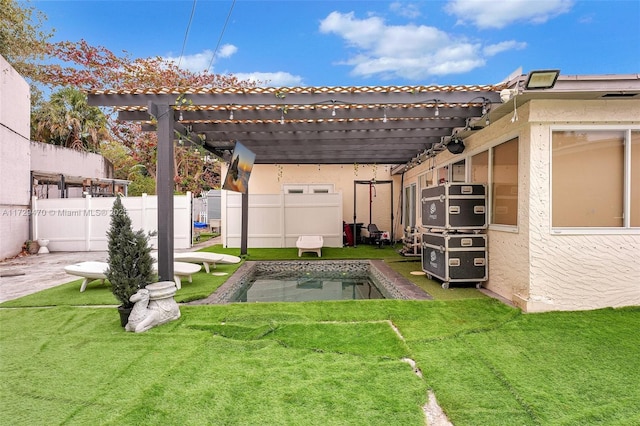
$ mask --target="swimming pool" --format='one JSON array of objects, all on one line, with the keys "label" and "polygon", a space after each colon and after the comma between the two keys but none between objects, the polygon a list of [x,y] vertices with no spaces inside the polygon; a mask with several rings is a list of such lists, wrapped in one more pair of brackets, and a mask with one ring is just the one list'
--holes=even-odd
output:
[{"label": "swimming pool", "polygon": [[[247,261],[212,295],[197,304],[203,304],[232,303],[230,302],[333,300],[378,298],[393,299],[432,299],[427,293],[394,271],[381,260],[348,260],[336,261],[318,260],[316,261]],[[293,296],[288,290],[294,290]]]}]

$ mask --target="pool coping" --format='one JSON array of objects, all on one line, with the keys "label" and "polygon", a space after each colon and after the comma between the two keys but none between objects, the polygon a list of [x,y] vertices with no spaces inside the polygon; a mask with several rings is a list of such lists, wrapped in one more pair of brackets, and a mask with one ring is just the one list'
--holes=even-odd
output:
[{"label": "pool coping", "polygon": [[317,267],[330,263],[368,264],[369,272],[373,278],[379,278],[378,284],[382,286],[387,299],[414,300],[430,300],[434,298],[416,285],[398,273],[382,260],[346,260],[284,261],[266,261],[245,261],[228,280],[207,298],[194,301],[187,303],[191,305],[220,304],[237,303],[232,300],[241,290],[247,277],[255,273],[258,264],[270,263],[275,265],[292,263]]}]

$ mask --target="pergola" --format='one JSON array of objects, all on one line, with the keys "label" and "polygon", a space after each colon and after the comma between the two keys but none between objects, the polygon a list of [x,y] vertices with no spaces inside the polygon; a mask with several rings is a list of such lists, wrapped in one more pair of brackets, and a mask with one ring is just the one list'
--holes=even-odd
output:
[{"label": "pergola", "polygon": [[[157,158],[159,271],[161,280],[173,278],[173,140],[180,138],[187,142],[200,145],[223,159],[228,159],[237,140],[256,154],[256,164],[396,164],[395,172],[401,172],[416,164],[417,160],[454,146],[456,141],[464,138],[533,99],[576,99],[580,100],[632,98],[640,95],[638,74],[607,76],[558,76],[559,70],[542,70],[523,75],[516,73],[505,82],[496,85],[331,87],[296,87],[274,88],[251,87],[143,89],[133,90],[91,90],[88,99],[90,105],[115,107],[119,112],[119,119],[142,122],[144,129],[158,133],[158,153]],[[243,237],[242,254],[246,253],[247,216],[247,194],[243,196]]]},{"label": "pergola", "polygon": [[368,87],[206,88],[91,91],[90,96],[92,105],[113,106],[119,110],[118,119],[144,123],[144,130],[156,130],[159,126],[159,117],[153,113],[154,106],[169,105],[175,130],[184,137],[202,145],[208,150],[221,157],[233,149],[235,141],[239,141],[256,154],[256,164],[403,164],[420,152],[443,142],[457,129],[467,128],[489,112],[493,103],[500,103],[500,91],[505,85],[489,86],[382,86]]},{"label": "pergola", "polygon": [[[160,280],[169,280],[173,275],[173,146],[175,139],[202,146],[217,156],[227,160],[237,140],[256,154],[255,164],[404,164],[424,153],[443,149],[459,130],[471,129],[488,119],[492,104],[500,102],[500,91],[507,86],[501,84],[482,86],[383,86],[361,87],[297,87],[275,88],[254,87],[196,88],[169,88],[126,90],[93,90],[89,92],[89,105],[116,107],[120,120],[141,122],[144,130],[158,132],[157,170],[158,214],[158,255]],[[247,220],[243,220],[242,254],[246,253]],[[246,215],[247,194],[243,194],[243,215]]]}]

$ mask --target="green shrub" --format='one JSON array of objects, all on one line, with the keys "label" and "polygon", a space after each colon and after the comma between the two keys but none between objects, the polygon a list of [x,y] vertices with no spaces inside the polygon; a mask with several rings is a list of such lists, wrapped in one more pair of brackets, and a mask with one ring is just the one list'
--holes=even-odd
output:
[{"label": "green shrub", "polygon": [[141,288],[152,282],[154,277],[153,268],[153,260],[150,254],[149,237],[141,230],[133,232],[131,220],[119,197],[115,199],[111,215],[110,229],[107,233],[108,239],[108,269],[106,275],[111,285],[112,292],[124,308],[132,307],[133,303],[128,299]]}]

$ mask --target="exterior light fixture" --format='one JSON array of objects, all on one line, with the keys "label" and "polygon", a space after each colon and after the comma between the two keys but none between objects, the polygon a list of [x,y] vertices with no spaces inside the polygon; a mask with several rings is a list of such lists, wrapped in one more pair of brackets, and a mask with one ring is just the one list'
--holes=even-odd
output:
[{"label": "exterior light fixture", "polygon": [[526,90],[547,89],[553,88],[557,80],[561,70],[536,70],[529,73],[525,82],[525,86],[524,86]]},{"label": "exterior light fixture", "polygon": [[465,147],[465,146],[462,140],[458,138],[452,138],[450,142],[446,145],[448,151],[453,154],[460,154],[464,151]]}]

